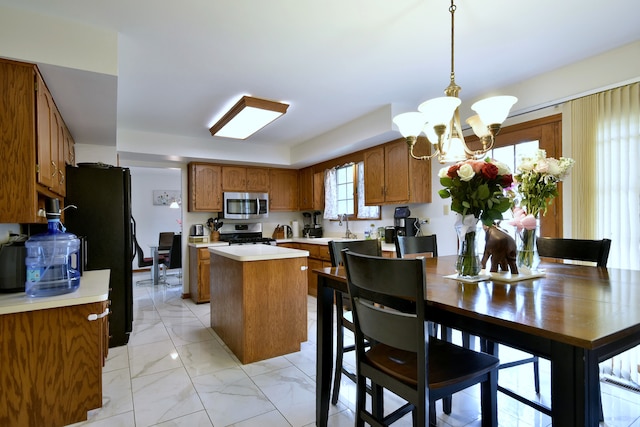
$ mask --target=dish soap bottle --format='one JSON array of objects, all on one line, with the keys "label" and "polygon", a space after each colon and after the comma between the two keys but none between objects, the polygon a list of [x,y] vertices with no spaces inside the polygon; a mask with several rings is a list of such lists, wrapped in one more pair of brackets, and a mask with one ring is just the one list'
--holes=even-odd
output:
[{"label": "dish soap bottle", "polygon": [[76,235],[65,232],[65,228],[60,221],[59,199],[48,199],[46,217],[47,215],[48,232],[31,236],[25,243],[26,249],[26,277],[25,290],[26,294],[32,297],[51,296],[69,293],[75,291],[80,286],[79,257],[80,242]]},{"label": "dish soap bottle", "polygon": [[370,224],[370,229],[369,233],[370,239],[372,239],[374,240],[378,238],[377,231],[377,230],[374,223]]}]

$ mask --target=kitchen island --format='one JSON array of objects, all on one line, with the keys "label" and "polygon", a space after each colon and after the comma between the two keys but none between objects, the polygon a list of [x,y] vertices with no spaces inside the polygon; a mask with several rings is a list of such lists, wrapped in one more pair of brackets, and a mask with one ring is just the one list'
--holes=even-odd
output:
[{"label": "kitchen island", "polygon": [[268,245],[257,244],[210,247],[210,314],[211,326],[243,364],[254,362],[299,351],[301,343],[307,340],[307,251]]},{"label": "kitchen island", "polygon": [[85,271],[81,278],[79,288],[71,293],[49,297],[28,297],[24,292],[0,295],[0,426],[62,426],[86,420],[88,411],[102,406],[102,369],[108,348],[108,318],[109,270]]}]

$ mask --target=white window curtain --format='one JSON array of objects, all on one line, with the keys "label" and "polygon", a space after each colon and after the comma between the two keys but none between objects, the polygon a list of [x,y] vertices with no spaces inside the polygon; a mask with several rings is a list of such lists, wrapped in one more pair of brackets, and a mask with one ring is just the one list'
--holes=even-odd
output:
[{"label": "white window curtain", "polygon": [[336,175],[337,173],[335,168],[325,170],[324,185],[325,198],[324,215],[323,214],[324,219],[335,219],[338,217],[337,206],[337,179]]},{"label": "white window curtain", "polygon": [[612,242],[608,267],[640,270],[640,181],[638,171],[640,160],[640,83],[635,83],[572,101],[572,155],[576,161],[572,182],[572,236],[576,238],[598,239],[609,238]]},{"label": "white window curtain", "polygon": [[359,162],[357,165],[358,180],[357,185],[357,193],[358,213],[357,217],[360,219],[378,219],[380,215],[380,206],[365,206],[364,193],[365,195],[364,182],[364,162]]}]

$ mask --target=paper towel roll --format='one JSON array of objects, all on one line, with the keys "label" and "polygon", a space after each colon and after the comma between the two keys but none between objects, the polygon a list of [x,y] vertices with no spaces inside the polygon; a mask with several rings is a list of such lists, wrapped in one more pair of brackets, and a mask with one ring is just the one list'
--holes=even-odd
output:
[{"label": "paper towel roll", "polygon": [[298,221],[292,221],[292,229],[293,237],[296,238],[300,236],[300,231]]}]

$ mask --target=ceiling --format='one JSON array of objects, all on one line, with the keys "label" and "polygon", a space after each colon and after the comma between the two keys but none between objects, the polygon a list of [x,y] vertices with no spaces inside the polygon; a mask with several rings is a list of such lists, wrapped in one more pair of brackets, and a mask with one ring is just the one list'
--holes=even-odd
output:
[{"label": "ceiling", "polygon": [[[245,141],[247,159],[251,158],[251,146],[295,147],[390,104],[414,108],[425,99],[441,95],[449,82],[450,60],[450,18],[447,0],[327,0],[319,3],[296,0],[183,0],[179,2],[143,0],[0,0],[0,5],[51,16],[118,33],[118,77],[42,64],[43,74],[76,141],[116,146],[117,132],[125,130],[166,134],[186,138],[176,146],[176,155],[189,141],[201,139],[215,147],[237,142],[209,136],[208,127],[243,94],[290,103],[287,114]],[[477,97],[640,39],[640,3],[636,0],[585,1],[581,0],[540,0],[533,2],[506,0],[459,0],[456,15],[455,70],[463,101]],[[329,151],[307,161],[336,157]]]}]

